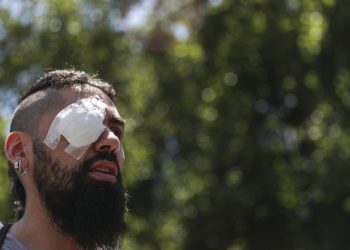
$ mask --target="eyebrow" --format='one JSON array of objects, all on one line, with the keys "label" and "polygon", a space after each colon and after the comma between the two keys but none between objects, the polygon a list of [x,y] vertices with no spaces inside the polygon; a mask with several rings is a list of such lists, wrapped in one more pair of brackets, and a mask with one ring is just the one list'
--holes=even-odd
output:
[{"label": "eyebrow", "polygon": [[109,122],[115,125],[122,125],[120,126],[125,127],[126,121],[127,120],[117,117],[114,116],[110,118]]}]

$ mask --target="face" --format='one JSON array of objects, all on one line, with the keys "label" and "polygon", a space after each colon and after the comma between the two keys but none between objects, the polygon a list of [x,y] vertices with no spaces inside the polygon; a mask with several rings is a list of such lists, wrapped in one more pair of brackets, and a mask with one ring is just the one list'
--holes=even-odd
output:
[{"label": "face", "polygon": [[[78,160],[71,154],[67,152],[67,147],[70,147],[69,138],[61,136],[57,146],[51,149],[50,148],[50,153],[53,158],[58,158],[66,163],[74,165],[82,162],[86,159],[92,157],[98,152],[107,151],[111,152],[115,154],[119,163],[120,171],[123,169],[125,160],[124,151],[123,152],[122,142],[124,131],[125,122],[121,117],[113,102],[100,90],[96,88],[88,86],[85,90],[80,90],[65,89],[58,91],[64,99],[64,103],[54,111],[44,116],[41,120],[40,125],[39,140],[44,141],[48,133],[49,129],[57,114],[65,108],[74,104],[79,100],[93,96],[97,96],[105,106],[105,114],[103,122],[104,128],[103,132],[99,135],[97,140],[90,144],[82,156]],[[109,168],[110,171],[117,172],[107,163],[102,163],[98,166]],[[100,178],[97,174],[91,177]],[[77,125],[78,129],[80,125]]]},{"label": "face", "polygon": [[119,236],[125,229],[124,216],[126,209],[126,195],[122,185],[121,172],[125,161],[121,143],[124,130],[124,124],[114,104],[99,89],[91,88],[82,93],[74,92],[70,89],[61,90],[61,94],[65,99],[64,106],[67,106],[81,98],[98,95],[106,105],[106,113],[104,121],[105,129],[98,138],[96,142],[92,143],[81,158],[77,160],[63,150],[70,144],[63,136],[54,150],[50,149],[43,142],[52,121],[61,108],[43,118],[40,129],[40,138],[33,140],[33,169],[34,181],[37,187],[41,199],[57,229],[73,238],[86,249],[94,249],[98,246],[103,247],[113,247],[118,241]]}]

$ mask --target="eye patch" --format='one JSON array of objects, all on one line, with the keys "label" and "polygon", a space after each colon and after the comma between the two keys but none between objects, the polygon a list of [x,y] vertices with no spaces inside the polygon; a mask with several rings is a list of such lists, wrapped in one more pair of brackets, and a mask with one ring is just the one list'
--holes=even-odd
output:
[{"label": "eye patch", "polygon": [[62,136],[67,140],[69,144],[64,151],[72,156],[76,159],[79,160],[93,142],[95,142],[106,128],[103,123],[106,113],[106,104],[102,102],[98,96],[95,96],[81,99],[76,102],[69,105],[58,113],[52,122],[47,134],[43,142],[52,149],[55,149],[59,142]]}]

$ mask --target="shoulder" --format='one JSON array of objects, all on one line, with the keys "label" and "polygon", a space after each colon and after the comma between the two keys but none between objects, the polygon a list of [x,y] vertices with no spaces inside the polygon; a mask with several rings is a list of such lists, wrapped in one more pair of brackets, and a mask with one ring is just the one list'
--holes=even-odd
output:
[{"label": "shoulder", "polygon": [[1,250],[26,250],[26,248],[13,236],[9,233],[7,231],[9,230],[5,230],[4,224],[0,222],[0,239],[4,238],[3,239],[2,245],[0,247]]}]

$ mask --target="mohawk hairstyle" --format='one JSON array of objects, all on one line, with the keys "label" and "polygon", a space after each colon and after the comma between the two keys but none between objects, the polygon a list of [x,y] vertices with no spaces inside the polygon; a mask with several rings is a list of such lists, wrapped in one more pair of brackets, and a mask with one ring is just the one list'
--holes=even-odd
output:
[{"label": "mohawk hairstyle", "polygon": [[102,90],[112,101],[116,101],[116,93],[112,86],[93,75],[91,76],[86,73],[82,71],[70,70],[54,70],[56,71],[51,71],[43,74],[28,90],[24,92],[20,99],[20,103],[29,96],[36,92],[49,88],[60,89],[60,88],[69,87],[75,85],[81,85],[79,86],[88,85],[93,86],[98,88]]},{"label": "mohawk hairstyle", "polygon": [[[57,90],[76,86],[84,87],[85,86],[92,86],[98,88],[108,96],[113,102],[117,102],[117,97],[116,92],[109,83],[105,82],[93,75],[88,75],[86,72],[69,69],[70,70],[56,70],[45,73],[27,90],[20,97],[19,102],[13,116],[10,127],[10,132],[15,131],[25,132],[34,137],[38,134],[38,126],[39,120],[43,115],[59,105],[63,103],[63,99],[57,92]],[[24,188],[15,171],[12,163],[8,161],[9,166],[8,171],[9,177],[12,182],[12,191],[14,198],[19,200],[16,203],[17,220],[23,215],[23,211],[21,208],[25,207],[26,197]]]}]

